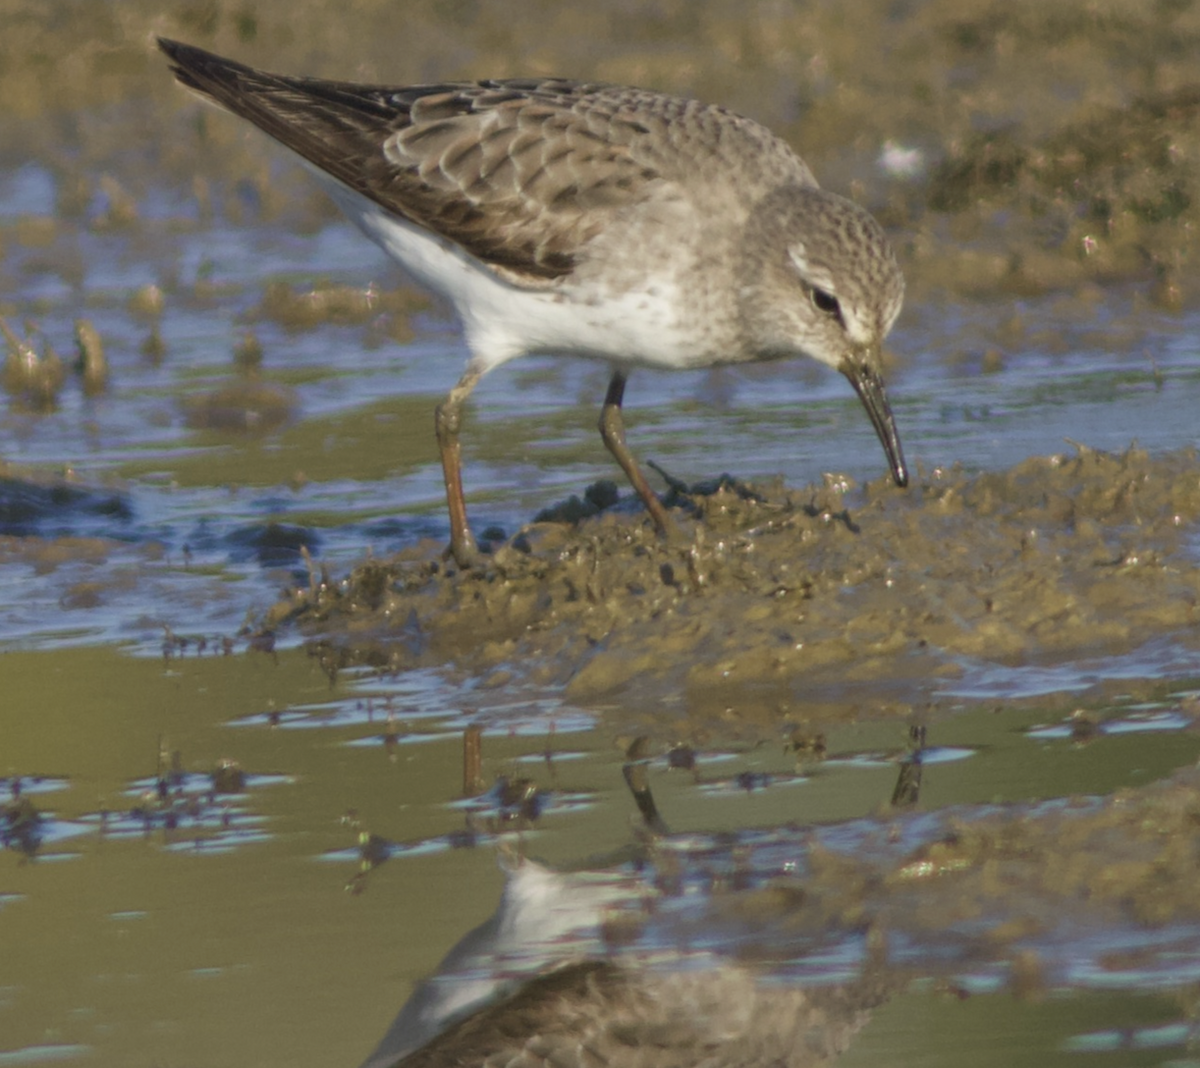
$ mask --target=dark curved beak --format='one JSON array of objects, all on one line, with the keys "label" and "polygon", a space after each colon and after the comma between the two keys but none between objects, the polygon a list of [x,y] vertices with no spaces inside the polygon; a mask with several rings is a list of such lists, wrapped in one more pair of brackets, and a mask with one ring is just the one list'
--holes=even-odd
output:
[{"label": "dark curved beak", "polygon": [[887,457],[895,483],[900,487],[908,485],[908,473],[893,416],[886,394],[881,374],[876,368],[877,360],[847,358],[838,369],[847,377],[863,404],[875,429]]}]

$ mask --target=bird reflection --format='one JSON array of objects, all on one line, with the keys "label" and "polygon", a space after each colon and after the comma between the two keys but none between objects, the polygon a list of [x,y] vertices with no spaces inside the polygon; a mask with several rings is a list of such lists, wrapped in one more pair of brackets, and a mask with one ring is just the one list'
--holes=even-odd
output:
[{"label": "bird reflection", "polygon": [[[652,921],[653,906],[644,881],[629,876],[561,875],[527,860],[511,868],[498,912],[450,951],[435,976],[421,984],[362,1068],[468,1068],[607,1065],[611,1068],[731,1068],[755,1066],[789,1068],[822,1064],[843,1051],[877,1005],[888,998],[897,981],[868,953],[855,981],[817,987],[787,980],[769,966],[696,950],[692,937],[704,921],[704,905],[677,930],[679,944],[670,945],[670,926]],[[628,946],[605,940],[608,926],[623,915]],[[728,894],[715,899],[714,919],[720,924],[730,903]],[[758,925],[757,938],[771,941],[770,922]],[[742,949],[753,958],[756,939],[742,939]],[[644,935],[650,927],[661,928],[648,941]]]},{"label": "bird reflection", "polygon": [[[450,951],[434,976],[420,984],[362,1068],[698,1068],[795,1068],[823,1064],[844,1051],[878,1005],[900,988],[903,978],[886,966],[886,945],[868,932],[854,932],[841,942],[848,952],[837,982],[813,982],[802,961],[827,940],[799,930],[795,917],[805,897],[803,880],[719,880],[684,870],[693,860],[670,848],[668,829],[651,792],[646,745],[639,740],[628,751],[624,774],[642,820],[647,853],[642,862],[600,871],[558,874],[532,861],[504,854],[508,877],[497,912]],[[924,730],[913,730],[909,755],[901,761],[893,805],[908,807],[918,799]]]}]

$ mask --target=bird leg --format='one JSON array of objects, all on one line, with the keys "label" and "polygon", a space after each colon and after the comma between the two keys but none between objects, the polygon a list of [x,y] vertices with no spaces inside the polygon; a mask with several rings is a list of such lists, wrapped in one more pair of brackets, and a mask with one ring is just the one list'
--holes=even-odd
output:
[{"label": "bird leg", "polygon": [[460,567],[469,567],[478,560],[478,550],[467,521],[461,474],[461,451],[459,439],[462,405],[481,377],[481,371],[468,369],[435,411],[435,428],[441,456],[450,522],[450,541],[449,552]]},{"label": "bird leg", "polygon": [[660,533],[671,534],[675,528],[664,506],[650,488],[638,466],[637,462],[626,444],[621,409],[627,377],[620,371],[613,371],[599,421],[599,430],[604,444],[616,460],[642,501]]}]

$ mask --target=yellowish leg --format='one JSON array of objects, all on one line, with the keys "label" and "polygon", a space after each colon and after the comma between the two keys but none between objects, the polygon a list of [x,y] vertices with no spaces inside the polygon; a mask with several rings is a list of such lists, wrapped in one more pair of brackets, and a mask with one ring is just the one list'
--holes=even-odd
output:
[{"label": "yellowish leg", "polygon": [[462,405],[481,377],[481,372],[469,369],[460,379],[435,411],[435,428],[441,456],[450,522],[450,553],[460,567],[468,567],[478,561],[479,553],[467,521],[461,474],[461,449],[459,439]]},{"label": "yellowish leg", "polygon": [[626,382],[626,376],[621,371],[614,371],[600,416],[599,429],[604,444],[620,466],[642,501],[660,533],[669,534],[675,531],[674,525],[662,503],[649,487],[634,457],[626,444],[621,409]]}]

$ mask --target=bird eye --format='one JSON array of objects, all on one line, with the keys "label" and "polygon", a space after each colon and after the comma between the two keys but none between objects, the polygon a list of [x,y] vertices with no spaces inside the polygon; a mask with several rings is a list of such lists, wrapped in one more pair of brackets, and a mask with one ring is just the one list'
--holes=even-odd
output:
[{"label": "bird eye", "polygon": [[810,293],[812,303],[816,309],[831,317],[841,319],[838,299],[829,292],[813,287]]}]

